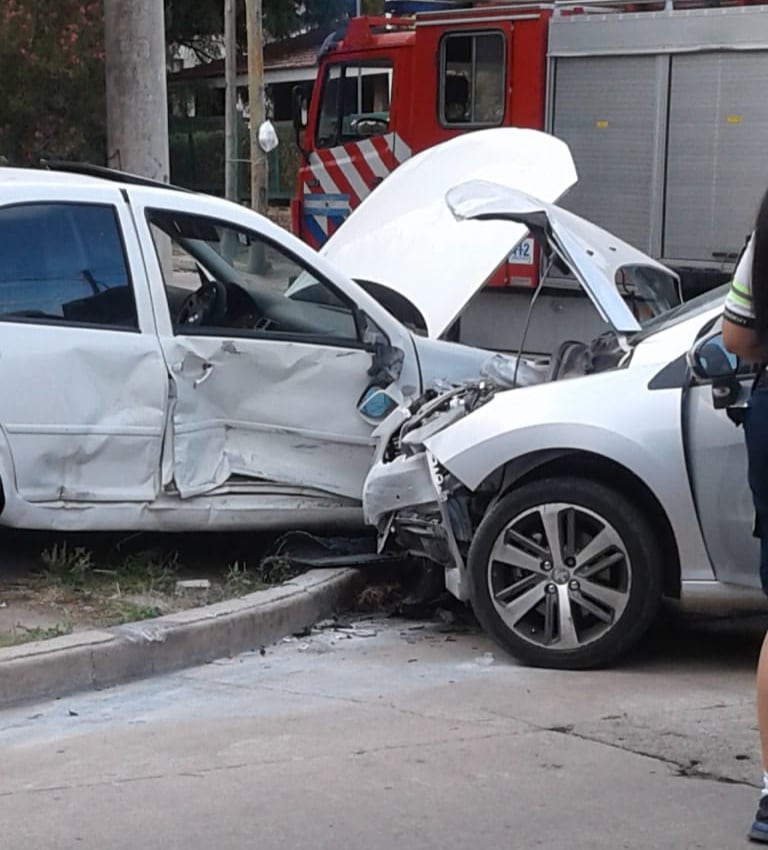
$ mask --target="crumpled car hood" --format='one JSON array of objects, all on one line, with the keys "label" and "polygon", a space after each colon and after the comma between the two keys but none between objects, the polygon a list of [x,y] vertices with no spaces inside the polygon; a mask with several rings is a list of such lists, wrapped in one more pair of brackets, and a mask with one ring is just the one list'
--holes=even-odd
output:
[{"label": "crumpled car hood", "polygon": [[516,128],[498,128],[464,134],[420,153],[401,165],[360,205],[322,248],[321,253],[351,278],[381,284],[403,295],[420,311],[430,337],[440,336],[459,315],[468,302],[527,232],[526,225],[507,220],[485,222],[458,220],[445,201],[448,190],[467,180],[485,180],[530,194],[547,202],[554,201],[577,181],[576,170],[567,144],[540,131]]},{"label": "crumpled car hood", "polygon": [[496,223],[503,220],[520,223],[531,229],[548,231],[549,235],[604,319],[619,333],[637,332],[642,326],[625,301],[639,298],[638,288],[644,281],[653,281],[656,288],[667,295],[649,309],[656,314],[676,306],[680,301],[679,277],[667,267],[595,224],[554,204],[524,192],[491,182],[473,180],[451,189],[445,200],[458,221],[483,221]]}]

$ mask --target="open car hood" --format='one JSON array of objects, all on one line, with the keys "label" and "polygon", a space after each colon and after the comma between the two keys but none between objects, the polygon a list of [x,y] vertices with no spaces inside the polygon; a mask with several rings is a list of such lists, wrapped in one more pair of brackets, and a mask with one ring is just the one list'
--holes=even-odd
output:
[{"label": "open car hood", "polygon": [[551,203],[576,182],[576,172],[569,149],[564,142],[539,131],[515,128],[499,128],[464,134],[418,154],[396,169],[350,216],[322,248],[321,253],[354,280],[383,285],[405,297],[421,312],[429,337],[437,337],[445,331],[528,230],[527,225],[503,216],[488,222],[459,220],[446,203],[447,191],[468,180],[493,181],[497,186],[516,189]]},{"label": "open car hood", "polygon": [[540,233],[569,268],[591,299],[604,320],[620,333],[631,333],[640,330],[642,322],[670,309],[681,303],[679,277],[667,267],[600,227],[546,200],[491,182],[473,180],[456,187],[447,193],[446,201],[457,221],[517,222],[534,232]]}]

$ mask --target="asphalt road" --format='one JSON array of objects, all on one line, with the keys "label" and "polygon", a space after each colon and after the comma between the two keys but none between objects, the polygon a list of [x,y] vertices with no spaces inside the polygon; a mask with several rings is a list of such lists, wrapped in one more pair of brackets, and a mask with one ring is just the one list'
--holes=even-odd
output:
[{"label": "asphalt road", "polygon": [[753,813],[760,770],[753,713],[753,667],[765,622],[691,624],[657,636],[621,668],[587,674],[521,669],[476,631],[452,632],[434,624],[370,620],[347,632],[326,630],[258,653],[115,689],[0,713],[0,841],[13,850],[56,848],[156,850],[312,849],[389,850],[516,848],[723,850],[748,846],[743,836]]}]

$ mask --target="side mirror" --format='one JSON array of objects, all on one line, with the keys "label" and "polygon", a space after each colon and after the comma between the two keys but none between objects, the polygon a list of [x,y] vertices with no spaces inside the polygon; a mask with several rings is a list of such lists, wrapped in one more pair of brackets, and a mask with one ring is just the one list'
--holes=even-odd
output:
[{"label": "side mirror", "polygon": [[384,388],[369,386],[358,401],[357,409],[362,418],[370,424],[378,424],[396,409],[399,405],[400,401]]},{"label": "side mirror", "polygon": [[302,87],[297,85],[292,89],[292,119],[295,135],[296,143],[300,150],[304,152],[301,136],[307,126],[308,120],[308,103],[307,98]]},{"label": "side mirror", "polygon": [[740,365],[738,357],[725,349],[722,340],[722,335],[719,333],[700,340],[691,351],[688,358],[690,367],[696,377],[704,381],[711,381],[736,377]]},{"label": "side mirror", "polygon": [[726,410],[730,419],[737,425],[742,423],[746,403],[747,395],[738,378],[740,362],[738,357],[725,349],[721,333],[701,339],[688,354],[689,365],[694,375],[701,381],[711,382],[713,407],[718,410]]}]

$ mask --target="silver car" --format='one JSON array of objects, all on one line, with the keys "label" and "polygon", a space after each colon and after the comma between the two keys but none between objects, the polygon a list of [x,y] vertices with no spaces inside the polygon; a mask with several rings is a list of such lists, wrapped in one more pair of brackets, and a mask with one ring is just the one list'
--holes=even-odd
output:
[{"label": "silver car", "polygon": [[[719,323],[725,291],[723,287],[665,311],[644,309],[673,296],[669,276],[605,232],[558,207],[493,184],[474,181],[448,192],[447,201],[458,221],[518,222],[538,233],[548,255],[571,269],[612,329],[590,342],[566,341],[551,360],[546,377],[524,387],[501,391],[494,381],[478,380],[435,394],[393,426],[365,483],[364,500],[367,520],[379,528],[382,542],[395,538],[400,546],[444,566],[447,589],[460,599],[469,601],[485,629],[515,656],[528,664],[575,669],[610,663],[637,642],[650,627],[664,597],[725,595],[731,586],[758,589],[758,546],[752,535],[753,514],[746,476],[746,455],[741,431],[736,427],[752,374],[721,346]],[[635,279],[632,298],[620,297],[629,272]]]}]

